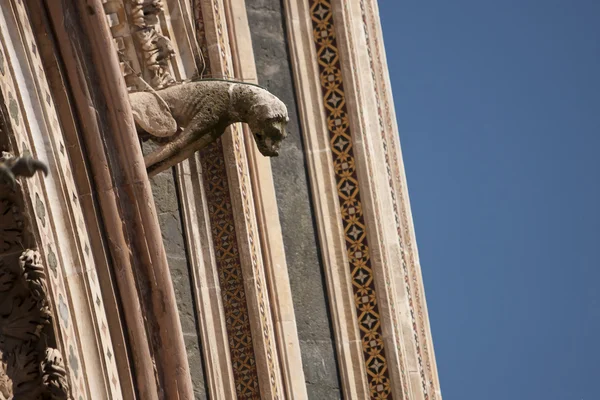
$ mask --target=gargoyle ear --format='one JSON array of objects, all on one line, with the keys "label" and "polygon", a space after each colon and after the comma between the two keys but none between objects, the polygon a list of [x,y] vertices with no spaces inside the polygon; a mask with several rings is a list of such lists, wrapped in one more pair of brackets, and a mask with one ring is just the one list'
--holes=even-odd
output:
[{"label": "gargoyle ear", "polygon": [[160,101],[157,94],[146,92],[137,92],[129,95],[134,119],[137,125],[152,136],[159,137],[166,137],[174,135],[177,131],[177,123],[170,113],[165,104]]}]

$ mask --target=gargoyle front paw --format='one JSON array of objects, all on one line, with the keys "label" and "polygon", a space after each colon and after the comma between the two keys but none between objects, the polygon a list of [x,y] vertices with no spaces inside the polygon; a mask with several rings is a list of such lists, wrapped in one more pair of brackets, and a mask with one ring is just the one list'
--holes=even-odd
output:
[{"label": "gargoyle front paw", "polygon": [[4,159],[6,160],[0,162],[0,181],[9,185],[14,188],[16,184],[16,177],[22,176],[27,177],[32,177],[37,171],[42,171],[46,177],[49,172],[47,165],[41,161],[33,158],[30,156],[25,156],[21,157]]},{"label": "gargoyle front paw", "polygon": [[38,171],[42,171],[46,177],[50,171],[44,162],[33,158],[29,156],[23,156],[15,159],[12,165],[11,170],[15,177],[18,176],[31,177]]}]

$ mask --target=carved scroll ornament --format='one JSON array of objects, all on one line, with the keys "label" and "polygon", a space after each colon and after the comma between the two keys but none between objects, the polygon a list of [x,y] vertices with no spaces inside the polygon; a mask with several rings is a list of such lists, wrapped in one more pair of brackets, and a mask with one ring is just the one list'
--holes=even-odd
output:
[{"label": "carved scroll ornament", "polygon": [[150,177],[186,159],[221,136],[230,124],[243,121],[249,125],[259,150],[265,156],[277,156],[283,139],[287,136],[285,129],[289,119],[287,109],[284,103],[266,90],[255,85],[221,80],[202,80],[184,83],[154,92],[140,92],[129,94],[137,130],[143,138],[148,138],[162,144],[144,159]]}]

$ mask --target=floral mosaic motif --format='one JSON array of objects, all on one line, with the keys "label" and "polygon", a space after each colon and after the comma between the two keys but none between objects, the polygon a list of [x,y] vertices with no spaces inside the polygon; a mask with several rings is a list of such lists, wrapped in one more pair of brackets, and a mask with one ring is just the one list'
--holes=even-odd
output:
[{"label": "floral mosaic motif", "polygon": [[69,359],[68,357],[69,362],[69,366],[72,371],[73,371],[76,377],[79,375],[79,362],[74,350],[73,346],[70,346],[69,349]]},{"label": "floral mosaic motif", "polygon": [[391,386],[382,332],[368,244],[353,150],[353,142],[348,120],[348,115],[332,11],[330,2],[326,0],[310,0],[314,40],[318,58],[321,84],[335,172],[341,213],[340,217],[345,231],[345,241],[354,293],[354,299],[371,399],[392,399]]},{"label": "floral mosaic motif", "polygon": [[57,267],[57,259],[55,253],[51,250],[53,249],[49,249],[48,252],[47,259],[48,265],[51,269],[53,273],[53,274],[56,278],[58,272]]},{"label": "floral mosaic motif", "polygon": [[68,307],[65,302],[62,296],[63,295],[59,295],[58,309],[61,320],[65,327],[67,327],[69,323],[69,316]]}]

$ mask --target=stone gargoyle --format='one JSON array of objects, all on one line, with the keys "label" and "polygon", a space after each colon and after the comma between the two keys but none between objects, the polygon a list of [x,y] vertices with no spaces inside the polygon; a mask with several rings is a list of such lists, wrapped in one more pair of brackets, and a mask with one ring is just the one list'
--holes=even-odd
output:
[{"label": "stone gargoyle", "polygon": [[180,84],[153,92],[136,92],[129,95],[138,134],[161,144],[143,159],[150,177],[190,157],[195,153],[220,137],[231,123],[243,122],[249,125],[259,150],[265,156],[277,156],[283,139],[287,136],[285,129],[289,120],[286,105],[275,96],[263,88],[251,84],[219,80],[199,80]]}]

